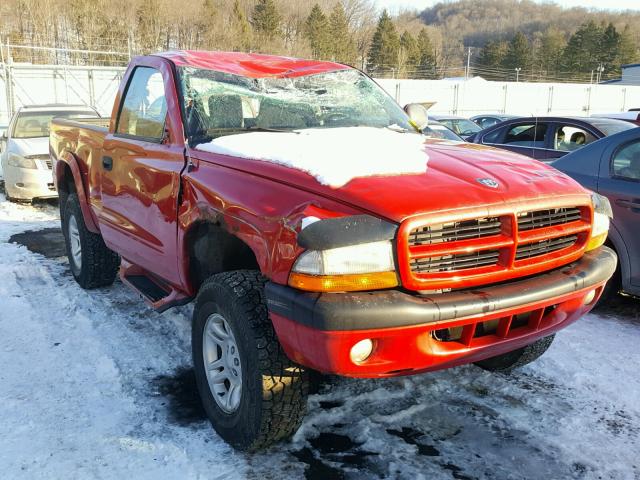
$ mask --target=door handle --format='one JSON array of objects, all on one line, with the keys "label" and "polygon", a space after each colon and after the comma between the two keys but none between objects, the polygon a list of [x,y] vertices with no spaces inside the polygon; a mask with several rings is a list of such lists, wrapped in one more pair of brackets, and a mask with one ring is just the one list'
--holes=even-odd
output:
[{"label": "door handle", "polygon": [[103,156],[102,159],[102,165],[105,170],[112,170],[113,166],[113,161],[112,157],[107,156]]},{"label": "door handle", "polygon": [[628,208],[634,210],[640,210],[640,199],[628,200],[622,199],[619,199],[615,200],[616,205],[617,205],[624,208]]}]

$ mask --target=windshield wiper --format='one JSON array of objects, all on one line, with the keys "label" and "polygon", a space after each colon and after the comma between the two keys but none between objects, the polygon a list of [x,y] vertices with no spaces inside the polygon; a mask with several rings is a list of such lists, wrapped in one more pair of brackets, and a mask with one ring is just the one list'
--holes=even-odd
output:
[{"label": "windshield wiper", "polygon": [[398,125],[388,125],[390,126],[386,126],[383,128],[399,133],[417,133],[416,131],[407,129]]},{"label": "windshield wiper", "polygon": [[250,126],[242,129],[246,131],[267,132],[289,133],[294,133],[298,134],[301,132],[294,130],[283,129],[267,127]]}]

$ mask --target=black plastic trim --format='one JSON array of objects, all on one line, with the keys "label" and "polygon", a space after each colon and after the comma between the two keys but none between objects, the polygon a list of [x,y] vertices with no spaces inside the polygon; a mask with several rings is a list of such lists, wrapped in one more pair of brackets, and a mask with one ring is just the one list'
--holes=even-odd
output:
[{"label": "black plastic trim", "polygon": [[487,287],[448,293],[418,296],[395,290],[371,292],[335,293],[315,293],[305,292],[270,282],[266,286],[267,308],[274,313],[313,328],[326,331],[363,330],[410,326],[440,322],[517,307],[526,304],[541,302],[594,286],[609,279],[615,271],[617,260],[616,254],[606,246],[588,253],[576,262],[554,270],[524,279]]},{"label": "black plastic trim", "polygon": [[321,220],[313,223],[302,230],[298,236],[297,241],[302,248],[313,250],[323,250],[367,243],[394,239],[398,226],[373,216],[364,214]]}]

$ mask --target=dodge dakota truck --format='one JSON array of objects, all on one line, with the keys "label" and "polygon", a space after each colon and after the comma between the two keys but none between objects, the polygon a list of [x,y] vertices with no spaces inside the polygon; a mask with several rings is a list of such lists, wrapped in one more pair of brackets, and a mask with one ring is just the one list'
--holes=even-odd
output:
[{"label": "dodge dakota truck", "polygon": [[58,118],[51,123],[50,147],[70,268],[80,286],[87,289],[109,286],[117,276],[159,311],[193,301],[192,352],[198,388],[209,419],[221,437],[238,449],[256,451],[295,433],[305,413],[310,373],[321,372],[353,377],[384,377],[415,374],[472,363],[490,371],[509,371],[534,360],[548,348],[556,332],[590,311],[616,267],[616,255],[604,246],[611,213],[608,202],[553,168],[510,152],[422,136],[419,108],[403,109],[364,73],[342,64],[254,54],[174,51],[133,59],[122,80],[108,125]]}]

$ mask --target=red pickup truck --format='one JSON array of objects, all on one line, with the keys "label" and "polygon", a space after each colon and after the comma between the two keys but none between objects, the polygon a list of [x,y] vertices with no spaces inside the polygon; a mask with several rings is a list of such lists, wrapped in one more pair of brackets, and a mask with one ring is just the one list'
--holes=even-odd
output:
[{"label": "red pickup truck", "polygon": [[177,51],[135,58],[124,75],[108,126],[58,119],[52,122],[50,144],[70,267],[77,282],[86,289],[110,285],[117,275],[159,311],[195,299],[192,334],[193,359],[201,400],[214,427],[225,440],[239,449],[256,450],[295,433],[304,415],[311,371],[355,377],[384,377],[420,373],[474,362],[488,370],[509,370],[534,360],[549,347],[554,334],[590,310],[616,267],[616,255],[604,246],[611,211],[607,201],[550,167],[518,155],[481,146],[426,138],[419,133],[419,108],[408,107],[413,119],[364,73],[341,64],[252,54]]}]

